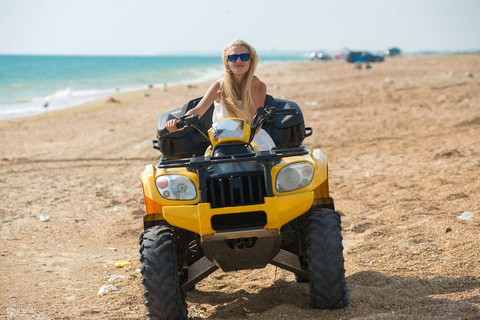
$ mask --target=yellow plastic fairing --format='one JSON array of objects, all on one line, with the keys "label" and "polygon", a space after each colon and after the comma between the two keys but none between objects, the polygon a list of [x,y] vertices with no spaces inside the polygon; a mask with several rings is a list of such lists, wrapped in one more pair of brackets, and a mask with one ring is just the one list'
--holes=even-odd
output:
[{"label": "yellow plastic fairing", "polygon": [[[300,192],[309,191],[313,191],[328,179],[327,165],[327,161],[326,156],[322,153],[320,149],[315,149],[314,154],[303,156],[289,157],[283,158],[281,162],[276,165],[272,167],[272,178],[273,190],[275,195],[285,195],[296,194]],[[281,169],[289,165],[301,162],[307,162],[313,165],[314,169],[313,178],[309,185],[300,189],[295,190],[286,192],[277,192],[275,185],[277,176]]]},{"label": "yellow plastic fairing", "polygon": [[316,171],[315,176],[319,175],[316,183],[317,187],[314,190],[314,205],[326,203],[331,203],[331,200],[329,192],[328,173],[328,167],[327,156],[323,153],[321,149],[314,149],[312,152],[312,157],[315,162],[317,170]]},{"label": "yellow plastic fairing", "polygon": [[141,179],[142,187],[144,195],[146,207],[146,213],[147,215],[151,214],[155,214],[162,213],[162,207],[158,200],[156,196],[157,191],[155,185],[155,181],[156,169],[152,164],[147,165],[141,175]]},{"label": "yellow plastic fairing", "polygon": [[186,168],[164,169],[158,169],[152,165],[147,165],[144,171],[142,172],[141,177],[142,186],[144,194],[146,206],[146,215],[162,213],[163,206],[183,204],[194,204],[199,202],[199,194],[197,191],[197,197],[192,200],[169,200],[162,197],[159,192],[156,185],[156,180],[159,176],[166,175],[182,175],[187,177],[192,180],[198,192],[198,176],[193,172],[188,171]]},{"label": "yellow plastic fairing", "polygon": [[230,118],[225,118],[212,124],[212,128],[209,129],[208,132],[210,140],[213,146],[215,146],[221,143],[236,142],[243,142],[247,143],[249,139],[250,135],[251,129],[250,125],[243,120],[239,118],[235,118],[229,117]]},{"label": "yellow plastic fairing", "polygon": [[290,195],[274,197],[266,197],[264,204],[246,206],[217,208],[212,209],[209,203],[200,203],[196,205],[172,206],[167,206],[163,207],[163,215],[169,224],[197,233],[201,236],[214,234],[216,232],[211,226],[211,220],[214,215],[262,211],[266,213],[267,217],[267,223],[264,229],[279,229],[285,224],[308,211],[313,202],[313,192],[309,191]]}]

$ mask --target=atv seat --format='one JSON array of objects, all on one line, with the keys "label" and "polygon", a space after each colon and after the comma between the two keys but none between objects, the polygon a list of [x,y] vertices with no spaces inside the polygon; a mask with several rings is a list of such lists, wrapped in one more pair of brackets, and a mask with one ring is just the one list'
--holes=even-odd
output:
[{"label": "atv seat", "polygon": [[[192,131],[186,132],[180,131],[171,134],[169,137],[159,140],[158,145],[163,155],[168,159],[176,159],[202,155],[206,150],[210,144],[207,139],[196,131]],[[161,136],[169,132],[165,127],[166,122],[172,119],[179,119],[189,110],[194,108],[200,101],[203,97],[199,97],[188,102],[181,107],[168,112],[160,116],[157,125],[157,135]],[[210,128],[212,125],[212,120],[214,107],[213,103],[200,119],[204,124],[206,128]]]},{"label": "atv seat", "polygon": [[274,106],[277,110],[296,109],[296,115],[277,115],[273,121],[268,121],[263,125],[263,129],[271,136],[277,148],[281,149],[286,148],[292,148],[299,147],[302,143],[306,135],[303,115],[301,109],[295,102],[279,99],[275,99],[269,95],[266,96],[265,107]]},{"label": "atv seat", "polygon": [[[279,115],[272,121],[268,121],[262,126],[272,138],[277,148],[291,148],[300,146],[306,136],[304,120],[301,110],[297,104],[291,101],[276,99],[269,95],[266,95],[264,108],[274,107],[281,110],[286,109],[295,109],[298,115]],[[163,155],[168,159],[188,158],[189,157],[202,155],[206,150],[210,144],[208,140],[200,134],[194,131],[186,132],[180,131],[174,133],[167,137],[159,140],[158,145]],[[168,112],[160,116],[157,125],[157,133],[159,137],[169,132],[165,127],[166,122],[172,119],[178,119],[182,116],[189,110],[195,107],[200,102],[201,97],[187,102],[184,106]],[[204,124],[206,128],[212,127],[212,120],[214,105],[212,104],[200,119]]]}]

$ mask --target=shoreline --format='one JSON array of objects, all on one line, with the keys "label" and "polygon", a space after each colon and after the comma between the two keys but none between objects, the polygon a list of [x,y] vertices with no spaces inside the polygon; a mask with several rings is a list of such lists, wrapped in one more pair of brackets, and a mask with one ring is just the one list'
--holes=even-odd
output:
[{"label": "shoreline", "polygon": [[[186,80],[177,82],[150,84],[144,86],[119,88],[121,87],[106,89],[90,89],[85,91],[96,91],[98,96],[98,97],[87,98],[83,101],[78,103],[73,101],[71,105],[68,103],[64,106],[48,110],[48,108],[39,106],[40,111],[17,116],[4,117],[0,117],[0,121],[31,116],[41,115],[47,112],[53,112],[67,109],[80,106],[110,97],[136,92],[143,92],[147,90],[157,89],[163,91],[167,88],[184,85],[195,85],[215,78],[217,74],[215,72],[215,76],[211,75],[191,80]],[[29,102],[41,99],[45,99],[45,103],[49,104],[46,97],[42,98],[35,97],[29,100]],[[58,91],[51,95],[54,95],[69,90],[68,88]],[[103,91],[109,93],[99,93]]]}]

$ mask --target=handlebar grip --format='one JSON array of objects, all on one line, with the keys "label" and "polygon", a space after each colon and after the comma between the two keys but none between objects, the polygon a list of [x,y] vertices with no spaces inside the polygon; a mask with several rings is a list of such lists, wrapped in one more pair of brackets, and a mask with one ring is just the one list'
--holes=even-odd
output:
[{"label": "handlebar grip", "polygon": [[184,119],[183,118],[179,118],[181,119],[178,119],[178,121],[176,125],[177,129],[182,129],[185,125]]},{"label": "handlebar grip", "polygon": [[297,111],[294,109],[284,109],[282,110],[276,110],[275,113],[277,115],[298,115]]},{"label": "handlebar grip", "polygon": [[305,137],[308,137],[312,135],[313,133],[313,128],[311,127],[305,127]]},{"label": "handlebar grip", "polygon": [[157,150],[161,151],[159,145],[158,147],[158,143],[159,141],[157,140],[152,140],[152,148]]}]

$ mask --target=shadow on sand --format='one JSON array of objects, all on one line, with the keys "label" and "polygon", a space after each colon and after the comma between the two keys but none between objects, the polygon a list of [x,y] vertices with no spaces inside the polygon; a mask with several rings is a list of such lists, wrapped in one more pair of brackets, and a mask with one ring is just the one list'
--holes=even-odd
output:
[{"label": "shadow on sand", "polygon": [[438,278],[424,279],[389,276],[375,271],[364,271],[352,275],[347,278],[347,285],[351,302],[347,308],[335,310],[314,310],[309,307],[309,283],[287,282],[283,280],[277,280],[272,286],[262,289],[257,293],[250,293],[240,290],[232,293],[192,291],[187,294],[187,302],[204,305],[218,306],[214,312],[209,318],[256,319],[278,318],[293,319],[430,319],[480,319],[480,282],[474,277],[452,278]]}]

